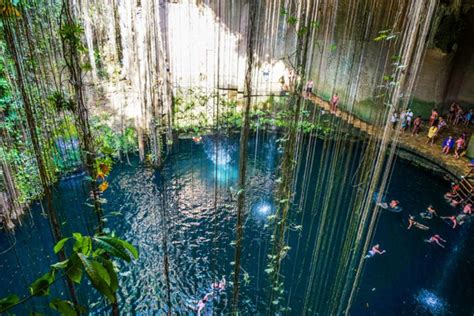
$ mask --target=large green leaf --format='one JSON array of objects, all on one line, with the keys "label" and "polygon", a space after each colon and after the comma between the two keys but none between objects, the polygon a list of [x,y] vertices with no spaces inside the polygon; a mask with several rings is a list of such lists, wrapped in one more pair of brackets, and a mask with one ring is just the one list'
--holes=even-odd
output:
[{"label": "large green leaf", "polygon": [[74,308],[74,306],[72,302],[63,300],[57,298],[53,298],[49,304],[49,306],[54,310],[55,310],[64,316],[76,316],[77,314]]},{"label": "large green leaf", "polygon": [[107,271],[98,261],[89,259],[83,254],[79,253],[78,256],[93,286],[113,303],[115,302],[115,296],[110,285],[111,281],[110,277]]},{"label": "large green leaf", "polygon": [[97,236],[96,239],[99,239],[108,243],[114,246],[115,248],[122,249],[124,248],[130,252],[135,259],[137,259],[139,255],[138,250],[133,246],[129,243],[125,241],[115,237],[107,236]]},{"label": "large green leaf", "polygon": [[68,266],[69,262],[69,259],[65,259],[67,260],[61,261],[51,265],[51,267],[58,269],[63,269]]},{"label": "large green leaf", "polygon": [[58,253],[62,248],[63,250],[63,248],[65,244],[70,238],[68,237],[69,238],[64,238],[59,241],[54,247],[54,249],[53,247],[54,253]]},{"label": "large green leaf", "polygon": [[118,278],[117,273],[112,262],[110,260],[106,259],[104,259],[103,262],[103,264],[108,273],[110,277],[110,287],[113,292],[115,292],[118,288]]},{"label": "large green leaf", "polygon": [[69,259],[70,261],[66,271],[67,276],[74,282],[78,284],[81,282],[83,272],[82,268],[82,264],[80,260],[79,259],[77,254],[73,254]]},{"label": "large green leaf", "polygon": [[31,284],[29,289],[32,296],[44,296],[49,295],[50,285],[53,283],[54,279],[54,271],[53,273],[52,271],[45,274],[36,280]]},{"label": "large green leaf", "polygon": [[83,236],[78,233],[74,233],[76,241],[74,244],[73,249],[76,252],[85,254],[87,256],[89,255],[91,250],[92,250],[92,242],[91,238],[87,236]]},{"label": "large green leaf", "polygon": [[7,295],[9,296],[0,299],[0,313],[5,311],[7,310],[11,307],[15,305],[19,302],[19,298],[18,296],[14,294]]},{"label": "large green leaf", "polygon": [[125,247],[120,243],[113,240],[103,239],[99,237],[95,238],[94,239],[98,248],[102,249],[110,255],[116,257],[120,258],[130,263],[131,259],[131,258]]}]

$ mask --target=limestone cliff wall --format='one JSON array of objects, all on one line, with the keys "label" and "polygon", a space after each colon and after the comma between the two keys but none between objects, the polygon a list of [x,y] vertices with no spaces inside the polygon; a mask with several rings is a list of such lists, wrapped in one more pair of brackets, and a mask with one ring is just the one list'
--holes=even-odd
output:
[{"label": "limestone cliff wall", "polygon": [[[114,125],[120,126],[131,123],[148,129],[152,116],[152,109],[164,94],[169,96],[161,106],[160,112],[168,112],[171,90],[199,88],[208,92],[218,88],[226,95],[230,90],[242,92],[246,59],[248,0],[227,0],[217,1],[176,0],[172,1],[84,0],[78,5],[84,26],[92,69],[90,79],[96,85],[89,102],[91,106],[100,105],[111,110]],[[366,121],[374,121],[383,110],[372,101],[378,94],[384,76],[389,76],[395,53],[385,41],[374,42],[380,31],[403,24],[404,1],[394,0],[377,1],[373,0],[356,1],[339,0],[321,2],[314,16],[314,33],[311,38],[308,75],[315,81],[315,91],[326,99],[336,92],[341,96],[341,105]],[[258,17],[256,68],[254,72],[254,92],[259,95],[279,94],[282,87],[279,80],[287,78],[295,47],[296,31],[290,20],[297,15],[295,2],[287,0],[261,0]],[[457,99],[465,103],[474,103],[474,61],[466,63],[468,55],[460,56],[455,52],[446,53],[432,45],[427,51],[418,77],[412,106],[416,113],[426,116],[434,105],[442,105],[449,99]]]}]

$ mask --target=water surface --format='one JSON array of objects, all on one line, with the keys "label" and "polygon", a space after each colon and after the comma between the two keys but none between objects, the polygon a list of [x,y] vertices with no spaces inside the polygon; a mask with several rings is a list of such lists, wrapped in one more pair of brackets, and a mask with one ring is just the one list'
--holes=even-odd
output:
[{"label": "water surface", "polygon": [[[205,137],[202,144],[195,144],[190,140],[180,140],[176,145],[163,170],[157,171],[138,164],[134,157],[130,164],[116,163],[109,178],[110,188],[105,192],[108,229],[137,246],[141,257],[132,265],[123,266],[121,270],[121,288],[119,296],[123,313],[149,315],[167,311],[163,264],[164,246],[166,242],[170,265],[171,299],[174,313],[191,315],[198,300],[210,291],[210,284],[224,276],[229,280],[233,269],[235,216],[234,211],[238,164],[238,135],[222,138]],[[446,223],[436,219],[425,223],[431,227],[430,232],[406,229],[408,212],[415,215],[432,203],[442,215],[455,212],[442,198],[450,183],[397,159],[387,194],[400,200],[405,209],[401,214],[383,213],[380,218],[374,242],[380,243],[387,253],[369,260],[366,265],[357,298],[352,309],[353,315],[470,315],[473,311],[473,245],[472,230],[468,226],[454,232]],[[271,230],[267,217],[275,211],[273,196],[278,172],[278,162],[281,154],[275,133],[260,133],[258,140],[254,137],[250,140],[248,205],[242,263],[244,280],[241,297],[242,308],[246,315],[264,313],[268,305],[268,285],[265,270],[269,251]],[[291,231],[288,242],[292,249],[284,262],[285,289],[292,315],[315,312],[304,310],[308,276],[311,265],[311,254],[315,244],[315,231],[311,228],[318,219],[313,201],[318,201],[315,191],[317,184],[320,169],[328,167],[320,163],[325,150],[336,150],[319,141],[311,148],[305,139],[298,171],[298,181],[292,227],[302,224],[302,229]],[[54,261],[50,229],[39,205],[35,205],[16,235],[0,234],[0,261],[2,286],[0,296],[11,292],[24,293],[28,284],[47,270],[48,265]],[[61,217],[65,236],[74,231],[91,233],[95,218],[84,202],[88,195],[82,176],[61,181],[55,189],[55,205]],[[358,171],[362,143],[347,142],[344,150],[353,157],[345,169],[349,173],[339,176],[349,176]],[[231,286],[209,306],[208,313],[229,313]],[[107,313],[96,291],[81,288],[81,299],[90,303],[95,314]],[[342,199],[339,203],[341,215],[351,211],[348,207],[353,185],[339,187]],[[33,299],[18,309],[20,315],[31,309],[48,313],[43,299]],[[432,232],[440,233],[448,242],[445,250],[423,242]],[[53,295],[59,295],[65,288],[59,283],[54,286]]]}]

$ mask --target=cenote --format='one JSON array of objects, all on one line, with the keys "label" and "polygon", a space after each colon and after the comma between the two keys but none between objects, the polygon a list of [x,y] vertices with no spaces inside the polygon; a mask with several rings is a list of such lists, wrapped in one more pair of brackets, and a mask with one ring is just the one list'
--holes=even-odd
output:
[{"label": "cenote", "polygon": [[[123,314],[152,315],[166,312],[163,270],[163,238],[167,239],[173,314],[191,314],[200,298],[210,290],[210,284],[223,276],[230,279],[234,257],[235,199],[238,170],[238,134],[225,137],[204,136],[201,144],[196,144],[190,139],[180,139],[173,147],[172,153],[161,172],[139,164],[135,156],[130,164],[116,162],[109,179],[111,185],[104,195],[107,200],[107,229],[127,239],[140,250],[140,259],[120,270],[121,287],[119,293]],[[472,227],[466,226],[455,232],[443,221],[429,222],[430,228],[443,235],[448,240],[446,249],[440,249],[422,241],[430,236],[428,232],[407,230],[407,214],[421,212],[430,204],[436,205],[439,214],[449,214],[452,208],[442,197],[449,188],[449,182],[398,158],[386,194],[396,197],[406,209],[402,215],[385,211],[381,214],[374,240],[388,250],[386,255],[371,259],[366,264],[357,297],[351,309],[352,315],[377,315],[387,312],[400,315],[467,315],[472,307],[472,252],[467,251],[473,246]],[[282,154],[275,133],[264,132],[250,139],[249,154],[248,203],[242,266],[244,277],[241,293],[243,314],[264,314],[268,308],[268,277],[265,272],[272,231],[268,219],[275,211],[274,193],[277,167]],[[322,155],[323,141],[305,137],[302,152],[312,151],[310,159],[299,162],[296,191],[288,243],[291,249],[285,259],[282,271],[285,281],[286,304],[294,314],[310,313],[327,300],[322,294],[319,302],[307,296],[317,232],[319,202],[315,194]],[[2,296],[12,291],[20,293],[53,262],[51,231],[39,205],[34,205],[23,224],[14,235],[1,234]],[[83,202],[88,196],[83,175],[78,175],[61,181],[55,188],[55,203],[65,233],[78,231],[89,234],[94,221]],[[104,302],[94,291],[84,287],[79,290],[81,299],[86,300],[92,314],[106,314]],[[228,289],[206,309],[208,314],[229,314],[231,293]],[[352,211],[345,206],[356,183],[344,182],[333,189],[342,192],[340,207],[343,213]],[[38,297],[15,309],[19,315],[31,310],[48,313],[43,300]],[[350,175],[358,171],[362,142],[347,142],[353,152]],[[315,271],[317,279],[334,273],[337,261],[332,259],[323,271]],[[53,286],[52,292],[65,291],[63,284],[59,282]]]},{"label": "cenote", "polygon": [[467,0],[0,0],[0,315],[194,315],[341,316],[362,315],[474,315],[474,277],[474,59],[474,3]]}]

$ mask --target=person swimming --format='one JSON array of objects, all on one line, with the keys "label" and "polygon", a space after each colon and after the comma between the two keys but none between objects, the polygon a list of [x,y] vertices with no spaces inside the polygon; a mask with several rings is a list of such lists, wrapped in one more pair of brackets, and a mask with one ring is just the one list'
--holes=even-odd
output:
[{"label": "person swimming", "polygon": [[194,136],[193,135],[192,140],[195,142],[193,143],[200,144],[202,140],[202,137],[200,136]]},{"label": "person swimming", "polygon": [[371,258],[375,256],[377,254],[383,255],[386,251],[384,250],[380,250],[380,245],[378,244],[376,244],[369,250],[367,255],[363,258]]},{"label": "person swimming", "polygon": [[458,223],[457,222],[456,216],[452,215],[454,216],[448,216],[440,217],[441,219],[445,219],[449,224],[449,220],[452,224],[452,228],[455,229]]},{"label": "person swimming", "polygon": [[452,191],[447,192],[444,196],[445,199],[449,202],[451,202],[454,198],[458,197],[458,191],[460,188],[461,187],[457,184],[453,184],[451,190]]},{"label": "person swimming", "polygon": [[396,200],[391,200],[390,203],[385,202],[377,204],[382,208],[393,212],[399,212],[402,210],[400,206],[400,201]]},{"label": "person swimming", "polygon": [[429,205],[425,211],[420,213],[420,216],[425,219],[432,219],[434,215],[435,216],[439,216],[438,215],[436,211],[433,207],[432,205]]},{"label": "person swimming", "polygon": [[463,209],[463,213],[469,215],[473,214],[472,213],[472,205],[473,204],[469,203],[465,205]]},{"label": "person swimming", "polygon": [[200,316],[203,309],[205,309],[207,303],[212,296],[212,293],[208,293],[200,300],[199,301],[197,305],[197,315]]},{"label": "person swimming", "polygon": [[424,241],[430,243],[435,243],[439,246],[443,248],[445,248],[446,247],[442,244],[440,243],[442,242],[446,243],[446,240],[442,239],[439,234],[436,234],[432,236],[428,239]]},{"label": "person swimming", "polygon": [[219,292],[221,292],[225,290],[226,286],[226,281],[225,276],[222,276],[222,278],[218,285]]},{"label": "person swimming", "polygon": [[411,229],[413,226],[420,229],[424,230],[428,230],[430,228],[426,226],[422,224],[421,224],[415,220],[415,217],[411,215],[409,215],[408,221],[409,223],[409,227],[408,225],[407,229]]}]

